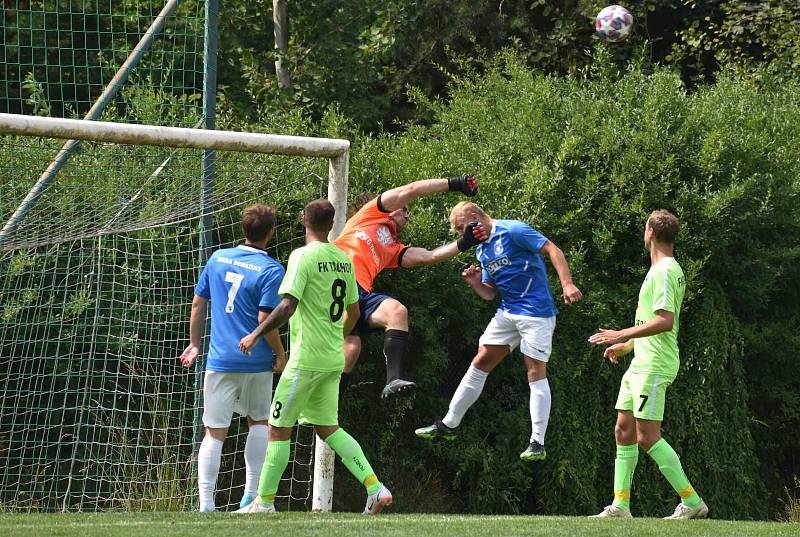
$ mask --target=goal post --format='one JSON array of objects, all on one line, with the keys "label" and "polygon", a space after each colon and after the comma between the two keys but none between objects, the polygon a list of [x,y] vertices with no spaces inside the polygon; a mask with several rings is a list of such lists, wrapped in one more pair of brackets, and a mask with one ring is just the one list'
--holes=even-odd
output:
[{"label": "goal post", "polygon": [[[295,211],[324,191],[336,210],[331,239],[339,235],[346,221],[349,149],[347,140],[51,118],[0,113],[0,184],[4,192],[0,207],[0,365],[5,387],[0,390],[0,450],[7,458],[0,476],[0,508],[36,510],[113,509],[184,509],[194,503],[194,470],[187,466],[196,452],[193,424],[199,391],[178,366],[176,358],[187,337],[188,307],[199,267],[201,200],[200,154],[204,149],[217,151],[215,187],[210,204],[217,248],[229,246],[239,239],[238,218],[244,205],[255,202],[276,203],[280,219],[273,247],[284,264],[290,250],[303,245]],[[293,459],[300,466],[291,481],[313,485],[313,491],[292,492],[293,483],[283,483],[281,495],[323,511],[332,509],[334,452],[307,431],[299,431]],[[24,196],[61,143],[54,139],[82,140],[81,148],[47,188],[29,197]],[[223,462],[224,479],[233,484],[240,470],[233,459]],[[301,467],[313,460],[313,477]]]}]

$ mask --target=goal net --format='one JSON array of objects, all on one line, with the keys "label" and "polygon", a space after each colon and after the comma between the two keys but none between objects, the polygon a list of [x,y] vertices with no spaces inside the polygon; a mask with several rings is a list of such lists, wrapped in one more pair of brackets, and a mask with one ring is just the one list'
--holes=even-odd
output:
[{"label": "goal net", "polygon": [[[342,228],[345,210],[348,142],[344,141],[45,118],[0,114],[0,277],[0,510],[185,510],[196,508],[196,449],[201,438],[201,363],[189,371],[176,359],[188,342],[188,319],[194,286],[205,259],[215,249],[241,243],[241,209],[256,202],[278,207],[278,226],[267,251],[285,265],[290,251],[304,244],[299,212],[309,200],[328,196],[337,208],[336,231]],[[310,427],[295,430],[292,460],[279,490],[279,507],[310,509],[314,435]],[[224,451],[216,497],[217,505],[225,510],[238,504],[244,484],[243,448],[248,426],[234,419]],[[84,140],[51,182],[31,198],[32,189],[67,138]],[[215,149],[213,184],[204,180],[201,166],[202,149]]]}]

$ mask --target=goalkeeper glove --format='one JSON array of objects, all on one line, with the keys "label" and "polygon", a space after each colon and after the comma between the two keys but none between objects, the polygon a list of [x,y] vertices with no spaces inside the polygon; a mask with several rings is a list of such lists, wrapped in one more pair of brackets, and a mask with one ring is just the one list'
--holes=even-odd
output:
[{"label": "goalkeeper glove", "polygon": [[488,235],[482,224],[478,222],[471,222],[465,226],[463,235],[457,240],[457,246],[459,251],[464,251],[488,239]]},{"label": "goalkeeper glove", "polygon": [[449,191],[459,191],[472,198],[478,191],[478,183],[477,178],[473,175],[465,175],[454,177],[448,177],[448,187]]}]

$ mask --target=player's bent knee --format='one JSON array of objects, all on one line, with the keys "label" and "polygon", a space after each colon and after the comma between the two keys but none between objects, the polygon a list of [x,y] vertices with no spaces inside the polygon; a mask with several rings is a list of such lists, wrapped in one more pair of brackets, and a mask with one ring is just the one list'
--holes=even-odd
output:
[{"label": "player's bent knee", "polygon": [[389,309],[389,315],[391,320],[396,321],[403,321],[408,319],[408,309],[403,304],[395,300],[390,301],[385,301],[390,304]]}]

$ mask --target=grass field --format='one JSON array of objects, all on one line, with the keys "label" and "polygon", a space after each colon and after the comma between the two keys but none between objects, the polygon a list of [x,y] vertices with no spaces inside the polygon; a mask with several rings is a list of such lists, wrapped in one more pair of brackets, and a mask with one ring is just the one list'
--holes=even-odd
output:
[{"label": "grass field", "polygon": [[384,537],[400,536],[471,537],[539,536],[554,537],[564,536],[617,537],[631,536],[676,537],[727,536],[760,537],[800,536],[800,524],[785,524],[773,522],[743,522],[710,520],[692,521],[665,521],[658,519],[610,520],[592,520],[582,517],[414,515],[385,515],[369,518],[358,514],[280,513],[276,515],[249,515],[182,513],[140,513],[130,514],[114,513],[86,514],[6,514],[0,514],[0,535],[17,537],[28,536],[130,537],[140,535],[159,537],[233,537],[237,536],[296,537],[304,535],[317,535],[327,537],[343,537],[373,535]]}]

